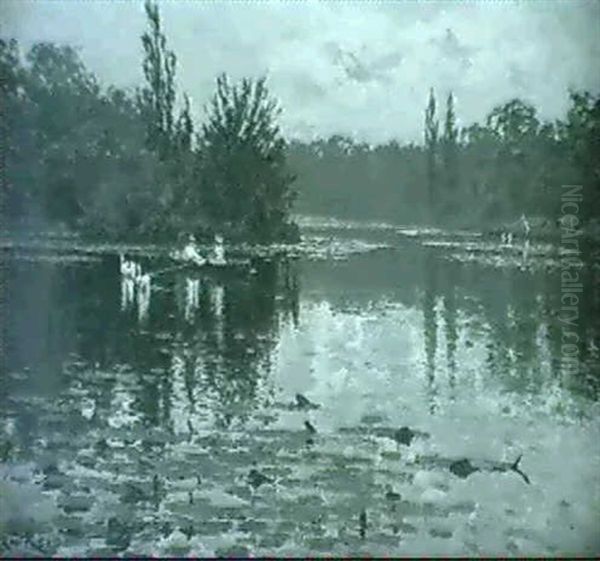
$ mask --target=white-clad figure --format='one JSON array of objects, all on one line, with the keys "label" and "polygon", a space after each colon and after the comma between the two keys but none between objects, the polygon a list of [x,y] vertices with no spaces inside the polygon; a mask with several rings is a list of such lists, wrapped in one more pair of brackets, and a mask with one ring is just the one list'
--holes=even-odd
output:
[{"label": "white-clad figure", "polygon": [[149,295],[151,288],[151,278],[149,273],[140,274],[136,279],[139,293],[145,294]]},{"label": "white-clad figure", "polygon": [[213,308],[214,314],[217,319],[221,319],[223,315],[224,307],[224,293],[225,291],[223,285],[217,285],[212,287],[211,293],[211,297]]},{"label": "white-clad figure", "polygon": [[184,316],[187,321],[189,321],[192,319],[194,311],[199,307],[199,279],[194,279],[186,278],[186,296]]},{"label": "white-clad figure", "polygon": [[530,231],[530,225],[525,215],[523,213],[521,217],[521,222],[523,226],[524,234],[524,239],[522,251],[523,259],[524,263],[527,261],[530,249],[530,241],[529,237]]},{"label": "white-clad figure", "polygon": [[119,255],[120,262],[121,284],[121,309],[124,310],[132,305],[137,295],[140,317],[146,313],[150,296],[150,274],[143,274],[142,268],[140,264],[128,259],[122,254]]},{"label": "white-clad figure", "polygon": [[525,238],[522,250],[523,262],[526,263],[528,259],[530,250],[530,242],[529,238]]},{"label": "white-clad figure", "polygon": [[121,283],[121,310],[126,310],[133,302],[135,295],[135,264],[131,261],[125,258],[122,252],[119,256],[120,263]]},{"label": "white-clad figure", "polygon": [[209,289],[211,302],[215,319],[216,319],[216,325],[217,343],[220,349],[222,347],[224,339],[224,320],[223,316],[224,312],[224,302],[225,290],[223,286],[219,284],[220,285],[214,285]]},{"label": "white-clad figure", "polygon": [[142,275],[142,270],[141,266],[137,263],[131,260],[126,259],[123,254],[120,254],[120,271],[123,278],[131,279],[133,282],[138,282]]},{"label": "white-clad figure", "polygon": [[151,278],[149,273],[141,274],[141,266],[139,270],[139,275],[136,280],[137,288],[138,318],[142,322],[147,316],[149,307],[151,291]]},{"label": "white-clad figure", "polygon": [[121,310],[126,310],[133,302],[135,294],[135,283],[133,278],[127,276],[123,276],[121,280]]},{"label": "white-clad figure", "polygon": [[135,278],[136,274],[136,268],[135,264],[131,261],[126,259],[123,254],[120,254],[120,271],[122,276],[126,278],[131,278],[131,279]]},{"label": "white-clad figure", "polygon": [[218,234],[215,237],[215,243],[213,251],[213,255],[211,259],[211,265],[221,266],[226,264],[224,253],[223,237]]},{"label": "white-clad figure", "polygon": [[125,310],[128,304],[128,295],[126,279],[122,278],[121,281],[121,311]]},{"label": "white-clad figure", "polygon": [[193,263],[200,266],[205,264],[206,260],[199,254],[196,245],[196,241],[194,235],[190,234],[188,242],[183,250],[181,254],[182,259]]},{"label": "white-clad figure", "polygon": [[521,217],[521,222],[523,226],[524,232],[525,237],[528,237],[530,232],[530,225],[525,215],[523,213]]},{"label": "white-clad figure", "polygon": [[122,276],[127,276],[128,274],[128,261],[125,259],[123,254],[122,253],[119,255],[120,263],[120,272]]}]

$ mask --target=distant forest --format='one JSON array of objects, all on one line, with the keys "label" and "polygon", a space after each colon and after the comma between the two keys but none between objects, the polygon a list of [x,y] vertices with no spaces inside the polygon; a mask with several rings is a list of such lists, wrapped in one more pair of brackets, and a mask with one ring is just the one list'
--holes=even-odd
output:
[{"label": "distant forest", "polygon": [[453,95],[448,94],[441,117],[432,90],[424,114],[424,143],[403,145],[394,141],[374,146],[338,136],[310,143],[290,142],[289,161],[298,178],[296,184],[299,194],[296,211],[305,214],[317,214],[356,219],[367,218],[407,224],[425,224],[435,226],[481,228],[515,222],[524,214],[538,224],[554,227],[560,215],[561,197],[564,185],[582,185],[581,222],[598,217],[600,208],[600,97],[587,93],[570,92],[570,107],[565,119],[554,122],[541,122],[533,106],[517,98],[494,107],[484,121],[461,129],[457,127]]},{"label": "distant forest", "polygon": [[182,231],[204,235],[219,230],[232,237],[264,241],[297,239],[299,234],[291,213],[311,214],[437,226],[481,228],[517,220],[524,214],[554,226],[560,215],[562,185],[583,185],[582,222],[597,217],[600,201],[600,96],[584,92],[570,92],[570,108],[563,120],[542,123],[533,106],[517,98],[493,108],[483,123],[459,129],[452,93],[439,105],[432,90],[424,112],[424,143],[403,145],[396,142],[372,146],[337,136],[308,143],[284,139],[278,124],[279,106],[269,92],[264,78],[246,79],[232,85],[225,74],[219,76],[203,122],[194,124],[187,95],[176,92],[176,55],[168,49],[156,4],[146,3],[147,29],[142,36],[144,84],[133,91],[101,86],[72,47],[38,42],[24,56],[15,40],[0,39],[1,114],[1,175],[3,224],[12,231],[60,228],[110,240],[174,240]]}]

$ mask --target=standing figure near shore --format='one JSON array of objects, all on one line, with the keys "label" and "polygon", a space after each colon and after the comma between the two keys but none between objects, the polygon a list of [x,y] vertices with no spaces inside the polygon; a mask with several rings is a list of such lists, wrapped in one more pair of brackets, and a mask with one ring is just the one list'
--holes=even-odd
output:
[{"label": "standing figure near shore", "polygon": [[522,214],[520,221],[523,227],[524,237],[523,245],[522,249],[523,261],[526,262],[528,258],[530,247],[530,241],[529,236],[531,228],[529,222],[524,214]]},{"label": "standing figure near shore", "polygon": [[530,232],[530,226],[529,222],[526,217],[523,213],[520,220],[523,227],[524,233],[524,237],[528,239]]}]

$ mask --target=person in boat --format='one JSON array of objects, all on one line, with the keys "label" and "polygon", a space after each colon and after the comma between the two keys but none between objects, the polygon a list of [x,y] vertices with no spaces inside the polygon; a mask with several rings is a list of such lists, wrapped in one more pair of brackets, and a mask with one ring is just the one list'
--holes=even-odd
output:
[{"label": "person in boat", "polygon": [[196,244],[195,236],[190,233],[187,243],[181,253],[181,260],[192,262],[198,265],[204,265],[206,261],[199,253]]},{"label": "person in boat", "polygon": [[226,264],[224,253],[223,238],[221,235],[217,234],[215,237],[215,244],[213,250],[213,254],[210,259],[210,263],[213,265],[221,266]]}]

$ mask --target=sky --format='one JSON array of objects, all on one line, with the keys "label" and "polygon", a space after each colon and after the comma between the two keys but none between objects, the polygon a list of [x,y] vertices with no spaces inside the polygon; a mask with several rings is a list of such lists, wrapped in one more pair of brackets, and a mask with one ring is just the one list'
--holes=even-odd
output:
[{"label": "sky", "polygon": [[[242,1],[163,0],[159,2],[167,42],[178,56],[178,85],[191,96],[194,117],[202,119],[218,73],[227,72],[233,79],[267,74],[269,87],[282,106],[281,125],[288,137],[307,139],[341,133],[372,144],[386,141],[421,142],[424,112],[430,86],[434,88],[442,107],[450,90],[455,94],[459,125],[483,120],[492,107],[517,96],[536,105],[543,119],[560,118],[568,108],[568,88],[600,92],[600,2],[589,0],[406,1],[318,1],[314,0]],[[79,46],[82,59],[103,83],[129,88],[142,83],[140,36],[146,26],[142,1],[132,0],[0,0],[0,36],[15,37],[26,50],[34,41],[52,41]]]}]

